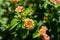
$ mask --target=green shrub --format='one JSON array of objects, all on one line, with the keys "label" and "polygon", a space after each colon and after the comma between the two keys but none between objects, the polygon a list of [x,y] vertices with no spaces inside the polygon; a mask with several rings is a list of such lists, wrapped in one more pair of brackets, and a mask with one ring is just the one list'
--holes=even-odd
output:
[{"label": "green shrub", "polygon": [[46,33],[50,38],[50,40],[60,40],[60,5],[59,1],[55,1],[51,0],[53,1],[47,0],[0,0],[0,40],[40,40],[44,37],[41,36],[41,32],[37,32],[41,29],[43,29],[42,26],[47,27],[48,31],[47,29]]}]

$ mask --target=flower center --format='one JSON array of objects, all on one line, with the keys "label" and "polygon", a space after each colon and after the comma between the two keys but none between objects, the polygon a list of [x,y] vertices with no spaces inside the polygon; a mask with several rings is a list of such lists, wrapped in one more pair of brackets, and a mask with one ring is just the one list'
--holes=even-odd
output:
[{"label": "flower center", "polygon": [[31,26],[33,24],[31,23],[33,22],[29,21],[28,20],[27,25]]}]

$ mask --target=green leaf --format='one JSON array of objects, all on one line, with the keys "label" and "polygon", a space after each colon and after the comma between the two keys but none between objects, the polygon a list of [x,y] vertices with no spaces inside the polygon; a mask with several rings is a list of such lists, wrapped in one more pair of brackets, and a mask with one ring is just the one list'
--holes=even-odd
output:
[{"label": "green leaf", "polygon": [[3,18],[2,19],[1,23],[4,24],[6,24],[8,20],[9,19],[5,17]]},{"label": "green leaf", "polygon": [[27,8],[24,12],[24,16],[27,16],[28,14],[33,15],[29,13],[31,13],[32,10],[33,13],[32,9],[31,8]]},{"label": "green leaf", "polygon": [[10,29],[8,30],[13,30],[11,29],[15,28],[15,26],[19,24],[18,21],[19,20],[15,18],[13,19],[12,20],[10,25]]},{"label": "green leaf", "polygon": [[60,5],[60,3],[59,3],[55,5],[55,7],[59,7]]},{"label": "green leaf", "polygon": [[0,27],[0,30],[5,31],[5,28],[4,27]]},{"label": "green leaf", "polygon": [[22,39],[24,39],[28,36],[29,32],[28,30],[24,29],[21,28],[20,34],[21,34]]},{"label": "green leaf", "polygon": [[14,18],[13,20],[12,18],[11,25],[12,26],[18,22],[18,19]]},{"label": "green leaf", "polygon": [[60,3],[59,3],[57,4],[56,5],[56,6],[60,6]]},{"label": "green leaf", "polygon": [[13,29],[14,27],[15,29],[15,27],[18,23],[14,24],[9,30],[9,31]]},{"label": "green leaf", "polygon": [[0,36],[0,40],[2,40],[2,36]]},{"label": "green leaf", "polygon": [[0,0],[0,6],[2,4],[3,0]]},{"label": "green leaf", "polygon": [[45,16],[49,16],[49,13],[44,13]]},{"label": "green leaf", "polygon": [[33,38],[36,38],[40,36],[40,35],[37,31],[33,34]]},{"label": "green leaf", "polygon": [[40,26],[44,23],[42,21],[38,21],[40,22],[36,25]]},{"label": "green leaf", "polygon": [[5,10],[4,10],[0,8],[0,19],[2,18],[2,14],[3,15]]}]

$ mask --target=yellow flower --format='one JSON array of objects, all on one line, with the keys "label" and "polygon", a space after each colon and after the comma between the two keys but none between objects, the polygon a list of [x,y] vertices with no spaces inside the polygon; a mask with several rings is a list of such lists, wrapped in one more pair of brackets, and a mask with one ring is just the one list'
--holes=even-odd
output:
[{"label": "yellow flower", "polygon": [[31,19],[27,18],[26,20],[25,18],[24,25],[27,29],[31,29],[34,25],[34,21]]},{"label": "yellow flower", "polygon": [[24,8],[22,6],[18,6],[15,10],[16,12],[20,12],[24,11]]}]

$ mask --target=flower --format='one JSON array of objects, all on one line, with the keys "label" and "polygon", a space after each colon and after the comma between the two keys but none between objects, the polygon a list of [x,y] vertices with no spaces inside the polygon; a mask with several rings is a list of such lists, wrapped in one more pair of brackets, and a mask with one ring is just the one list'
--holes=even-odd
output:
[{"label": "flower", "polygon": [[21,12],[25,9],[21,6],[18,6],[15,10],[17,12]]},{"label": "flower", "polygon": [[42,39],[43,40],[50,40],[50,36],[49,36],[46,34],[45,34]]},{"label": "flower", "polygon": [[50,38],[46,33],[47,29],[48,30],[46,26],[42,26],[42,28],[38,31],[43,38],[41,39],[44,40],[50,40]]},{"label": "flower", "polygon": [[31,19],[27,18],[26,20],[25,18],[24,25],[27,29],[31,29],[34,25],[34,21]]},{"label": "flower", "polygon": [[60,0],[51,0],[52,3],[56,4],[60,2]]},{"label": "flower", "polygon": [[43,36],[45,35],[47,30],[48,30],[46,26],[42,26],[42,28],[38,31],[42,37]]},{"label": "flower", "polygon": [[11,0],[14,2],[18,2],[18,0]]},{"label": "flower", "polygon": [[42,29],[46,31],[48,30],[46,26],[42,26]]}]

